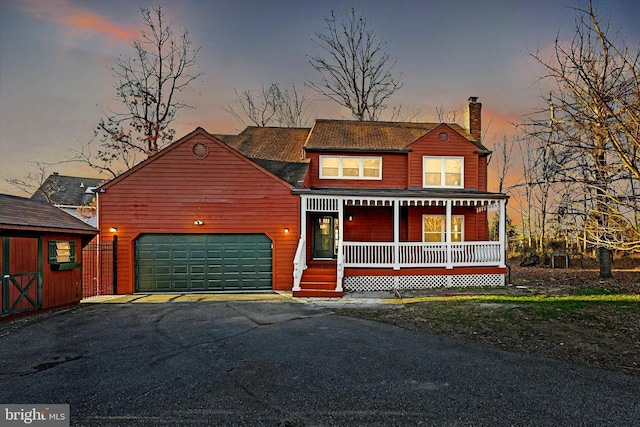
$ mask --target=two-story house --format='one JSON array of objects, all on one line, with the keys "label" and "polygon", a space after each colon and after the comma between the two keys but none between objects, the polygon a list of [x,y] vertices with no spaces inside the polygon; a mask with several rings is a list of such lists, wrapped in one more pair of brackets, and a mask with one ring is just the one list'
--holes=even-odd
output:
[{"label": "two-story house", "polygon": [[501,222],[499,241],[488,241],[487,210],[495,210],[504,218],[506,195],[487,192],[487,163],[490,152],[480,143],[481,103],[470,97],[466,115],[466,129],[454,124],[317,120],[311,129],[249,127],[238,135],[212,135],[199,128],[121,176],[99,187],[99,223],[101,231],[112,230],[119,236],[119,292],[181,292],[272,289],[292,291],[294,296],[341,296],[345,289],[355,291],[427,288],[449,286],[486,286],[503,284],[505,272],[505,222]]},{"label": "two-story house", "polygon": [[95,195],[93,191],[97,188],[104,179],[60,175],[59,173],[55,172],[47,177],[47,178],[31,197],[32,200],[47,202],[94,227],[98,226],[94,199]]}]

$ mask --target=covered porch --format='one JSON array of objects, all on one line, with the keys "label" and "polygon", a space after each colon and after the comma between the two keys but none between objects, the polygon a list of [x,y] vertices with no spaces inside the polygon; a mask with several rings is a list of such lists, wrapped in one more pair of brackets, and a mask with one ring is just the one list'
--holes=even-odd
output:
[{"label": "covered porch", "polygon": [[[294,295],[305,289],[303,277],[308,267],[312,267],[307,275],[318,275],[318,266],[330,273],[331,288],[325,290],[340,294],[345,290],[369,290],[416,289],[443,286],[470,286],[499,285],[504,283],[506,229],[504,220],[507,197],[501,194],[471,191],[442,192],[431,190],[373,190],[361,191],[333,189],[300,190],[301,204],[301,234],[294,262]],[[488,241],[487,210],[497,211],[500,218],[498,241]],[[316,277],[314,282],[320,287],[320,280]]]}]

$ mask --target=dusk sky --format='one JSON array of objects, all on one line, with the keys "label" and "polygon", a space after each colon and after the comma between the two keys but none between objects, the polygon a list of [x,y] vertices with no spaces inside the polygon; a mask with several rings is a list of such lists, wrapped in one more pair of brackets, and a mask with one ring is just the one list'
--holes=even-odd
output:
[{"label": "dusk sky", "polygon": [[[238,133],[240,126],[223,108],[235,99],[234,88],[257,88],[275,82],[287,87],[294,81],[298,87],[317,77],[307,58],[320,52],[312,40],[332,10],[342,13],[351,7],[362,13],[388,45],[404,86],[389,104],[401,104],[404,109],[421,111],[420,121],[437,121],[436,106],[459,110],[459,120],[468,96],[477,96],[483,105],[483,126],[491,122],[485,141],[487,147],[513,132],[510,122],[519,122],[540,104],[543,91],[535,81],[541,70],[526,53],[539,50],[549,56],[556,36],[569,41],[574,31],[574,6],[588,4],[582,0],[452,0],[448,1],[386,0],[183,0],[144,2],[125,0],[0,0],[0,193],[20,194],[3,179],[24,176],[34,168],[29,161],[60,162],[69,156],[69,150],[92,138],[95,125],[114,96],[111,67],[117,56],[131,54],[130,40],[138,35],[141,24],[139,7],[161,5],[172,25],[187,27],[194,42],[201,46],[200,63],[204,75],[183,98],[197,109],[182,110],[174,125],[178,138],[200,126],[212,133]],[[626,39],[637,44],[640,40],[640,0],[600,0],[598,10],[612,14],[612,28],[621,30]],[[317,118],[351,118],[348,111],[330,102],[317,100],[310,106]],[[65,175],[96,176],[95,172],[76,164],[60,164],[51,169]],[[304,89],[308,97],[318,99],[309,89]]]}]

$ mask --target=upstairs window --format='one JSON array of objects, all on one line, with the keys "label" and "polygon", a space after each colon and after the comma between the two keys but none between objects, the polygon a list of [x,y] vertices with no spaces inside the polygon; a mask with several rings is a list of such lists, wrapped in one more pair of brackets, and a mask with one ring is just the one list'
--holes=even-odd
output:
[{"label": "upstairs window", "polygon": [[437,157],[425,156],[423,159],[423,187],[436,187],[463,188],[464,166],[464,157]]},{"label": "upstairs window", "polygon": [[382,179],[382,157],[338,156],[320,156],[320,179],[363,179],[378,180]]}]

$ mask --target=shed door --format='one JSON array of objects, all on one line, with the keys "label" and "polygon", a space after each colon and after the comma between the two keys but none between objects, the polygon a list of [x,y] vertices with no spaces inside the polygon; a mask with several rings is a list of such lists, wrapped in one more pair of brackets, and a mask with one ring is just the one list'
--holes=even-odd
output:
[{"label": "shed door", "polygon": [[187,292],[233,290],[263,290],[272,288],[272,256],[271,241],[265,234],[147,234],[141,236],[135,243],[136,270],[136,291],[145,292]]},{"label": "shed door", "polygon": [[0,316],[18,313],[41,308],[43,302],[42,277],[42,247],[41,238],[4,236],[0,236]]}]

